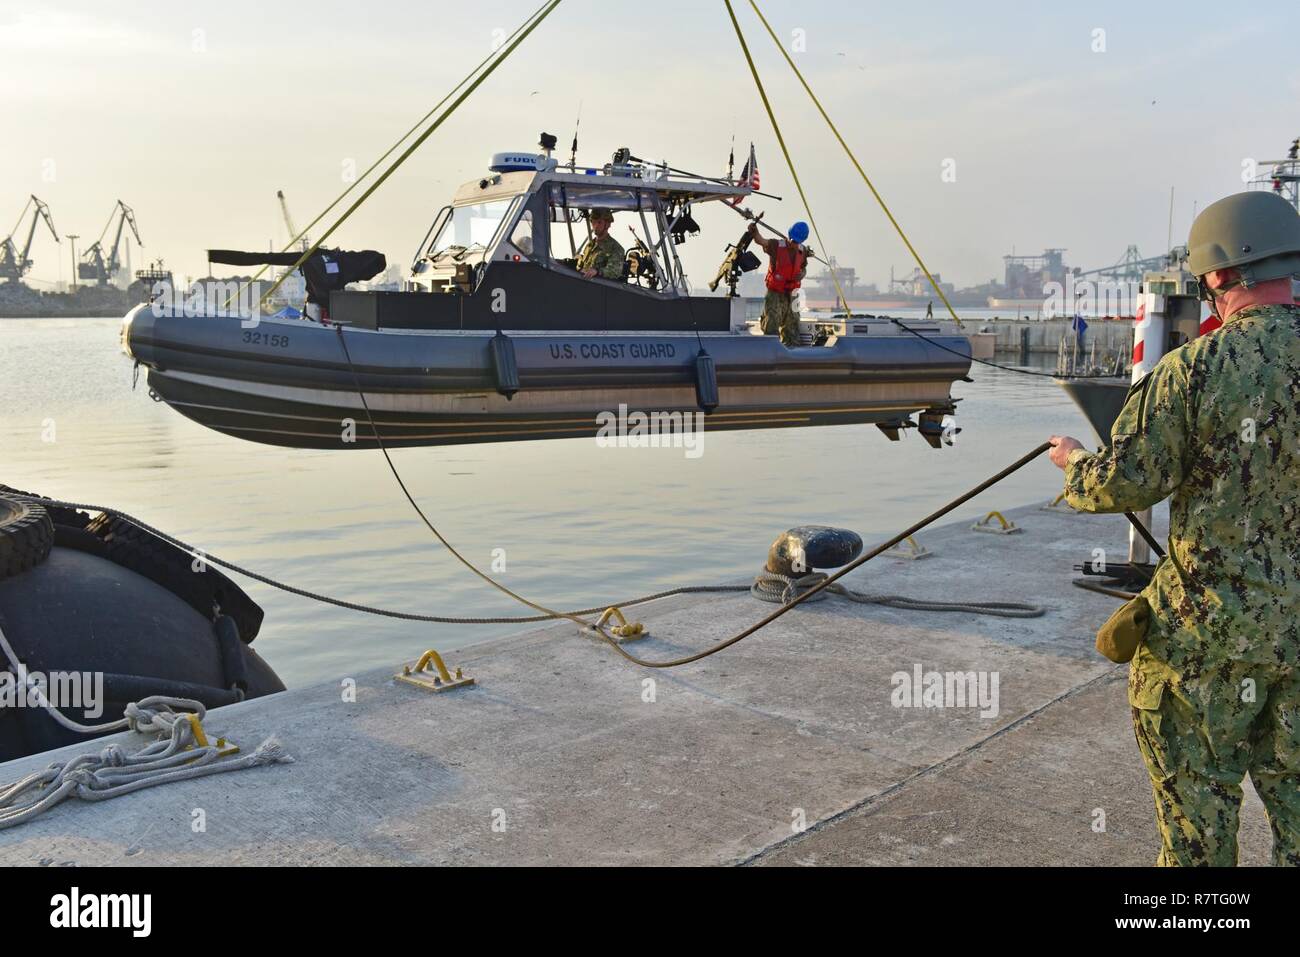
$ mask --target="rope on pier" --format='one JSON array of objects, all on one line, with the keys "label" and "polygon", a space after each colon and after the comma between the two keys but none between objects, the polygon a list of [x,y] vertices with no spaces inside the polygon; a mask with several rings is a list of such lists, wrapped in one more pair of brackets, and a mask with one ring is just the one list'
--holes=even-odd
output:
[{"label": "rope on pier", "polygon": [[[210,563],[290,594],[353,611],[382,617],[436,624],[460,625],[527,624],[598,614],[611,607],[626,608],[670,597],[693,594],[750,592],[753,597],[766,602],[782,604],[792,601],[824,580],[828,574],[817,571],[795,579],[762,569],[751,585],[735,584],[680,586],[620,601],[569,611],[554,611],[528,616],[442,616],[393,610],[349,601],[289,584],[231,562],[205,550],[201,550],[120,510],[94,504],[66,502],[6,492],[8,497],[52,507],[104,513],[130,523],[168,543]],[[899,595],[867,593],[832,584],[829,591],[856,602],[927,611],[959,612],[1007,617],[1039,617],[1045,612],[1041,606],[1012,602],[948,602],[916,599]],[[0,649],[6,650],[12,661],[14,657],[0,631]],[[90,729],[96,731],[107,730],[107,726]]]},{"label": "rope on pier", "polygon": [[162,736],[156,741],[133,753],[127,753],[120,744],[111,743],[96,753],[79,755],[64,762],[56,762],[11,784],[0,786],[0,831],[25,823],[71,797],[92,801],[107,800],[150,787],[273,763],[289,763],[293,761],[274,737],[266,739],[252,754],[223,759],[218,745],[198,746],[187,714],[173,712],[165,705],[173,699],[149,698],[157,708],[144,708],[145,701],[127,706],[136,710],[140,725],[131,729]]},{"label": "rope on pier", "polygon": [[[1017,602],[951,602],[915,599],[899,595],[858,591],[837,583],[832,583],[810,600],[820,600],[828,594],[834,594],[854,602],[865,604],[876,604],[905,610],[965,613],[1010,618],[1036,618],[1046,613],[1043,606]],[[826,573],[816,572],[797,577],[787,576],[763,570],[756,578],[751,588],[751,594],[760,600],[784,605],[820,585],[829,577]]]},{"label": "rope on pier", "polygon": [[[626,607],[676,595],[751,591],[755,597],[774,603],[779,592],[781,606],[747,629],[698,653],[666,661],[648,661],[632,655],[602,628],[580,617],[603,612],[610,604],[574,611],[554,611],[515,594],[458,554],[435,528],[408,492],[380,439],[388,466],[420,518],[449,549],[479,577],[508,596],[541,613],[533,616],[461,618],[395,611],[351,602],[289,585],[205,552],[203,560],[292,594],[355,611],[399,619],[442,624],[479,624],[536,623],[564,618],[593,631],[628,661],[649,668],[675,667],[708,657],[751,635],[804,602],[817,599],[826,590],[850,600],[916,610],[955,611],[1006,617],[1035,617],[1044,613],[1040,607],[1006,602],[936,602],[889,595],[872,595],[834,585],[840,578],[913,535],[1012,474],[1048,450],[1051,443],[1044,443],[1006,468],[832,574],[818,573],[800,579],[797,587],[786,593],[790,581],[765,581],[766,571],[751,585],[683,586],[621,602],[611,607]],[[84,503],[75,503],[7,493],[10,497],[56,507],[105,512],[133,524],[168,543],[197,555],[196,548],[120,510]],[[371,427],[379,437],[372,420]]]},{"label": "rope on pier", "polygon": [[[50,704],[36,684],[27,683],[27,693],[61,725],[79,733],[99,733],[126,729],[158,738],[137,751],[129,753],[118,743],[110,743],[96,753],[82,754],[62,762],[53,763],[10,784],[0,784],[0,830],[23,824],[71,797],[92,801],[106,800],[154,786],[262,765],[293,762],[274,736],[268,738],[252,753],[234,758],[236,751],[223,741],[209,742],[200,724],[207,710],[196,700],[155,695],[127,704],[122,720],[87,726],[70,720]],[[17,656],[0,630],[0,648],[17,674],[24,674]]]}]

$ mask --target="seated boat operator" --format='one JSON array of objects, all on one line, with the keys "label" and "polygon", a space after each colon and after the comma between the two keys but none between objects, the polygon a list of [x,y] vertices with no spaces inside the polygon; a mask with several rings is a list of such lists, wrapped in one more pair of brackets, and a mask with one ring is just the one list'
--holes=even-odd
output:
[{"label": "seated boat operator", "polygon": [[608,232],[614,220],[612,210],[605,208],[592,208],[587,216],[592,234],[584,245],[575,261],[568,261],[580,274],[587,278],[599,277],[617,281],[623,279],[625,252],[623,248]]}]

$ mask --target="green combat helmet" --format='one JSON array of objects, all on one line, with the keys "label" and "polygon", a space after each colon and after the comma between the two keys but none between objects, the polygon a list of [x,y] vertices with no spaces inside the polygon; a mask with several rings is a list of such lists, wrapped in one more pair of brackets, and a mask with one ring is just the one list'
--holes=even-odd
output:
[{"label": "green combat helmet", "polygon": [[1197,216],[1191,228],[1188,244],[1188,269],[1199,278],[1217,270],[1234,268],[1241,274],[1243,286],[1249,287],[1261,282],[1300,274],[1300,214],[1282,197],[1270,192],[1254,191],[1231,195],[1210,205]]}]

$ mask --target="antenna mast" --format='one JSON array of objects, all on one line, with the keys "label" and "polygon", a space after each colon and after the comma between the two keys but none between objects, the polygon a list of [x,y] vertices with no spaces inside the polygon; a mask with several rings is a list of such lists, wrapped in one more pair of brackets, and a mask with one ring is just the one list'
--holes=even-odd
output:
[{"label": "antenna mast", "polygon": [[571,170],[576,169],[576,154],[578,147],[578,134],[580,126],[582,107],[582,102],[580,99],[577,115],[575,122],[575,129],[571,146],[571,154],[569,166]]}]

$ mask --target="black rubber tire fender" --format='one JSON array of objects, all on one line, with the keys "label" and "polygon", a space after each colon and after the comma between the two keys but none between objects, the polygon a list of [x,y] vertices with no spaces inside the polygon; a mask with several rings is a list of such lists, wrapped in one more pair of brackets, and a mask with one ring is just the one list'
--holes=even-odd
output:
[{"label": "black rubber tire fender", "polygon": [[55,523],[54,528],[54,543],[55,547],[73,549],[86,552],[110,561],[105,543],[88,530]]},{"label": "black rubber tire fender", "polygon": [[205,563],[201,572],[194,571],[195,556],[162,540],[129,522],[107,514],[100,514],[85,528],[104,543],[106,557],[118,564],[146,577],[170,591],[211,621],[214,617],[214,607],[233,619],[244,643],[251,643],[258,633],[265,613],[238,585],[211,565]]},{"label": "black rubber tire fender", "polygon": [[47,558],[53,545],[54,533],[53,523],[44,508],[36,504],[0,497],[0,580],[18,575],[38,565]]},{"label": "black rubber tire fender", "polygon": [[[92,517],[88,512],[61,507],[50,506],[42,503],[43,507],[54,525],[83,529],[91,522]],[[22,496],[29,496],[35,498],[48,499],[35,493],[28,492],[0,484],[0,495],[11,493]]]}]

